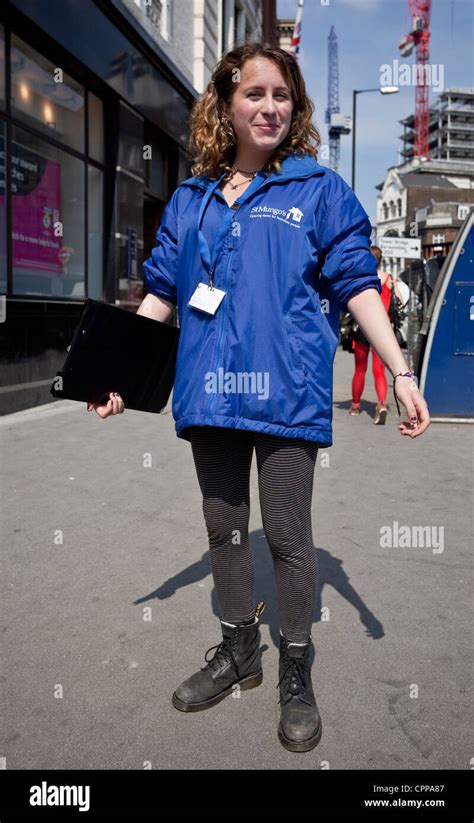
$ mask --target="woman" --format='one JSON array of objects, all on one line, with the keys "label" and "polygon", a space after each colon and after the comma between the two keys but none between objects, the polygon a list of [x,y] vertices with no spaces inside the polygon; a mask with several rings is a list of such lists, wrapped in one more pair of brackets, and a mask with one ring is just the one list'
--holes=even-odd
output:
[{"label": "woman", "polygon": [[[318,560],[312,540],[311,505],[314,467],[319,447],[332,445],[332,364],[337,345],[340,305],[350,310],[395,376],[408,371],[379,296],[380,283],[369,247],[370,221],[358,201],[340,176],[316,162],[319,135],[310,120],[313,110],[297,62],[285,51],[262,44],[243,44],[222,57],[202,98],[195,105],[191,122],[191,148],[195,157],[193,176],[178,187],[167,206],[150,258],[143,264],[148,293],[137,312],[164,322],[177,304],[180,330],[172,409],[178,437],[190,442],[202,495],[213,577],[220,605],[222,637],[207,665],[186,679],[172,695],[173,706],[185,713],[209,708],[237,689],[253,688],[262,682],[259,622],[263,602],[255,607],[253,563],[249,541],[249,477],[254,447],[256,454],[262,522],[274,562],[280,621],[279,691],[281,708],[278,737],[289,751],[308,751],[319,743],[322,727],[310,677],[311,628],[318,581]],[[400,434],[415,438],[430,424],[427,408],[409,373],[396,378],[396,391],[413,422],[400,424]],[[101,417],[123,412],[123,400],[113,395],[106,406],[94,407]]]},{"label": "woman", "polygon": [[[385,374],[385,367],[383,362],[369,343],[359,326],[353,341],[353,349],[355,357],[355,371],[352,383],[352,403],[349,414],[356,416],[360,414],[360,400],[364,389],[365,379],[368,363],[369,351],[372,350],[372,367],[375,387],[378,398],[373,422],[377,425],[384,425],[388,410],[387,399],[387,392],[388,386]],[[373,244],[371,251],[377,262],[378,274],[381,281],[381,300],[388,314],[390,307],[392,288],[396,297],[403,303],[403,299],[397,286],[393,281],[389,273],[382,272],[380,266],[382,258],[381,249]]]}]

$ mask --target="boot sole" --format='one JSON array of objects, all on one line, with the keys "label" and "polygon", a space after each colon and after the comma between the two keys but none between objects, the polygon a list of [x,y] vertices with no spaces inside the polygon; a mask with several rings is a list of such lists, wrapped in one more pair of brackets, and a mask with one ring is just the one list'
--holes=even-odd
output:
[{"label": "boot sole", "polygon": [[262,683],[263,677],[263,670],[258,673],[244,678],[236,682],[220,693],[205,701],[197,703],[186,703],[176,696],[176,691],[172,696],[172,702],[175,708],[184,712],[196,712],[210,708],[218,703],[233,692],[235,686],[238,684],[241,690],[247,690],[258,686]]},{"label": "boot sole", "polygon": [[311,737],[302,741],[297,741],[286,738],[280,723],[278,730],[278,738],[285,749],[294,752],[305,752],[311,750],[317,746],[322,736],[322,722],[320,722],[317,733]]}]

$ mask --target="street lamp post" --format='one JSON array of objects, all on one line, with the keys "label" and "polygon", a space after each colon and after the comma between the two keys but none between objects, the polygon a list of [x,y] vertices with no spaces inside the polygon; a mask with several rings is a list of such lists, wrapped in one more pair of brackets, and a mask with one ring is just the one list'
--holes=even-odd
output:
[{"label": "street lamp post", "polygon": [[357,90],[353,90],[352,124],[352,189],[355,193],[355,167],[356,163],[355,159],[356,155],[356,109],[357,95],[363,93],[374,92],[378,92],[382,94],[391,94],[399,92],[399,88],[395,86],[385,86],[376,88]]}]

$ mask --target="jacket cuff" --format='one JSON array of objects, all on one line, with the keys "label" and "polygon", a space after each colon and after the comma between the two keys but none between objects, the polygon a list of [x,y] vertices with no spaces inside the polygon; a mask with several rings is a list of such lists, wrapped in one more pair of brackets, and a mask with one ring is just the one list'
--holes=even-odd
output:
[{"label": "jacket cuff", "polygon": [[342,305],[345,312],[349,311],[347,304],[354,297],[364,291],[368,289],[375,289],[380,296],[381,292],[381,288],[374,284],[367,283],[361,285],[357,288],[343,301]]},{"label": "jacket cuff", "polygon": [[148,288],[147,293],[160,297],[172,303],[177,307],[177,300],[175,295],[169,293],[161,289]]}]

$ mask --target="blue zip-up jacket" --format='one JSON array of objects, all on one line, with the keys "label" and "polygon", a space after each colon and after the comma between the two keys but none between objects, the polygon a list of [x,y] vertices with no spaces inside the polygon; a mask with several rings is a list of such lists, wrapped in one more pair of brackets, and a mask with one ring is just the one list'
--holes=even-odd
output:
[{"label": "blue zip-up jacket", "polygon": [[[167,204],[150,258],[144,262],[144,278],[148,291],[177,305],[180,332],[172,406],[177,436],[189,441],[189,426],[217,426],[310,440],[325,447],[332,446],[332,402],[333,362],[338,342],[340,310],[346,310],[349,299],[366,288],[381,290],[376,261],[370,251],[371,226],[368,216],[350,188],[337,173],[319,164],[310,155],[285,157],[281,172],[265,177],[261,170],[232,208],[216,199],[219,182],[193,176],[180,184]],[[214,286],[226,293],[214,316],[187,305],[200,282],[208,285],[211,269]]]}]

